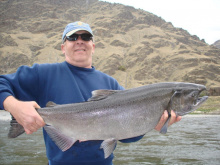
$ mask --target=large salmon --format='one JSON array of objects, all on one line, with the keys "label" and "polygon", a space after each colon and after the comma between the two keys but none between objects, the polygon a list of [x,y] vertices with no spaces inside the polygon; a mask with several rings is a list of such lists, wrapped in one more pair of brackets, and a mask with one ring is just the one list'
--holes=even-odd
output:
[{"label": "large salmon", "polygon": [[[47,125],[44,128],[51,138],[62,151],[69,149],[77,140],[83,141],[94,140],[103,140],[101,147],[104,151],[106,159],[113,151],[118,140],[126,139],[143,135],[155,128],[160,119],[161,116],[166,109],[169,113],[173,109],[177,115],[182,116],[197,109],[208,97],[207,96],[199,97],[199,94],[207,88],[202,85],[190,83],[168,82],[166,83],[158,83],[121,91],[109,90],[98,90],[92,92],[93,96],[86,102],[71,104],[57,105],[50,102],[47,107],[36,110],[42,117]],[[18,125],[14,119],[11,123],[12,126],[9,133],[9,137],[12,138],[16,137],[24,132],[23,127]],[[161,130],[161,133],[166,133],[169,119]]]}]

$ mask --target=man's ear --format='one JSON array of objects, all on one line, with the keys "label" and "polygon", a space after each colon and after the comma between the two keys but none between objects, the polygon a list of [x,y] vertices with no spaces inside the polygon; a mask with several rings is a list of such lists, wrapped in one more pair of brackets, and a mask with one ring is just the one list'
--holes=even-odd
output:
[{"label": "man's ear", "polygon": [[61,49],[63,54],[65,54],[65,43],[63,44],[61,44]]},{"label": "man's ear", "polygon": [[95,44],[93,42],[93,47],[92,54],[94,54],[95,50]]}]

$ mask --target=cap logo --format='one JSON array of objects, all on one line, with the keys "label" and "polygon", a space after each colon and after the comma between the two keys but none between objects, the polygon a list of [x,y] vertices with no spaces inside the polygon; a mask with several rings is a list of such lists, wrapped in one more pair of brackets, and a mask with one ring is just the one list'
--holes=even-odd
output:
[{"label": "cap logo", "polygon": [[78,24],[80,27],[83,23],[84,22],[78,22]]}]

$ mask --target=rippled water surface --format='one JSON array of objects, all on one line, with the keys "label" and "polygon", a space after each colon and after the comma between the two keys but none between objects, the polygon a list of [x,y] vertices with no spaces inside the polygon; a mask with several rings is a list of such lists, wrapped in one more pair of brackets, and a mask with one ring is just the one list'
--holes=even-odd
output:
[{"label": "rippled water surface", "polygon": [[[165,164],[192,165],[190,164],[199,165],[220,165],[220,115],[187,115],[179,122],[173,125],[168,129],[168,133],[166,135],[162,135],[155,131],[153,131],[145,135],[144,138],[137,142],[128,144],[123,144],[119,142],[114,154],[115,154],[114,165],[132,165]],[[47,160],[45,155],[44,140],[43,142],[42,129],[32,135],[23,135],[15,139],[8,139],[7,135],[9,127],[9,120],[0,120],[0,165],[40,165],[47,164]]]}]

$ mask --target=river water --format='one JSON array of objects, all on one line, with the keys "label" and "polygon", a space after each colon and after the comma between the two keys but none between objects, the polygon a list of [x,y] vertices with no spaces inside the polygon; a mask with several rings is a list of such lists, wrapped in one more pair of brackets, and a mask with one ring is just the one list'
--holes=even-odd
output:
[{"label": "river water", "polygon": [[[149,165],[147,164],[156,165],[163,165],[167,164],[180,165],[220,165],[220,115],[187,115],[179,122],[169,127],[167,135],[161,135],[156,131],[152,131],[144,136],[144,138],[137,142],[128,144],[119,143],[114,153],[115,154],[114,165]],[[15,139],[8,139],[7,135],[9,128],[9,120],[4,117],[4,121],[0,116],[0,165],[40,165],[47,164],[47,160],[45,155],[44,140],[43,142],[42,129],[32,135],[23,135]]]}]

